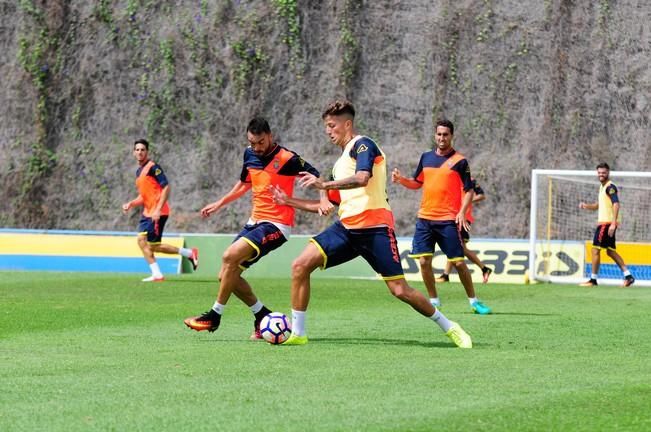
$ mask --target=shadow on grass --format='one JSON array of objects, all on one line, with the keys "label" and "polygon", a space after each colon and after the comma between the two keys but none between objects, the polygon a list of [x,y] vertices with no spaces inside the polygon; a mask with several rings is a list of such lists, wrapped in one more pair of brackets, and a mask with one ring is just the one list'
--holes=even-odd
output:
[{"label": "shadow on grass", "polygon": [[185,279],[168,277],[166,276],[165,282],[172,282],[181,285],[185,284],[204,283],[213,283],[218,284],[218,280],[217,277],[203,278],[199,278]]},{"label": "shadow on grass", "polygon": [[518,312],[493,312],[487,315],[480,315],[469,311],[461,312],[462,315],[466,315],[489,316],[497,315],[510,316],[537,316],[542,317],[557,316],[561,316],[561,314],[555,313],[540,313]]},{"label": "shadow on grass", "polygon": [[383,345],[406,346],[417,346],[431,348],[455,348],[455,345],[450,342],[442,341],[426,341],[418,340],[396,339],[380,338],[366,337],[364,338],[310,338],[309,343],[321,344],[344,345]]},{"label": "shadow on grass", "polygon": [[[318,346],[331,345],[350,345],[395,346],[404,346],[430,348],[445,348],[458,349],[453,343],[445,340],[435,341],[412,340],[400,339],[374,338],[336,338],[309,338],[309,342],[307,346],[320,345]],[[202,339],[202,343],[242,344],[265,345],[276,347],[281,347],[284,349],[297,349],[293,347],[282,347],[282,345],[271,345],[261,340],[253,341],[242,339]],[[485,345],[473,342],[473,349]]]}]

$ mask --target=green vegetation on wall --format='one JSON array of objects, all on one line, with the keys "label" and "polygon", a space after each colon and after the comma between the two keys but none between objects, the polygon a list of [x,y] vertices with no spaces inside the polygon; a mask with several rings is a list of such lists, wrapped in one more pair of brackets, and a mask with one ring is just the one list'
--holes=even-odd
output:
[{"label": "green vegetation on wall", "polygon": [[[40,210],[37,203],[41,194],[44,181],[51,173],[57,162],[57,158],[52,146],[49,134],[52,120],[50,115],[51,107],[50,87],[53,75],[57,74],[60,68],[60,35],[53,18],[48,22],[46,14],[52,15],[52,11],[44,10],[37,6],[30,0],[21,0],[18,5],[24,17],[24,25],[21,29],[18,39],[17,60],[29,78],[36,100],[33,117],[33,137],[26,153],[27,157],[23,169],[19,170],[21,177],[18,196],[14,197],[14,207],[23,211],[30,212],[35,219],[40,218]],[[55,9],[60,5],[55,2],[50,8]]]}]

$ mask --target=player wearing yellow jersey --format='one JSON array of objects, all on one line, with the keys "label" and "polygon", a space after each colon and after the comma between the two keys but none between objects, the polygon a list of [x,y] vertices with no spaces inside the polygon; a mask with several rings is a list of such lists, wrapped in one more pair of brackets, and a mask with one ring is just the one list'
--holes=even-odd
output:
[{"label": "player wearing yellow jersey", "polygon": [[613,259],[623,272],[624,277],[623,286],[627,287],[631,285],[636,281],[628,270],[622,258],[616,251],[616,244],[615,233],[621,221],[620,205],[617,187],[611,182],[609,177],[610,169],[608,164],[604,162],[597,165],[597,175],[601,184],[599,189],[598,202],[594,203],[588,203],[582,202],[578,205],[581,209],[594,210],[598,210],[598,222],[593,241],[592,254],[592,267],[590,280],[580,284],[580,286],[598,286],[597,278],[600,265],[600,258],[601,250],[605,249],[608,256]]},{"label": "player wearing yellow jersey", "polygon": [[164,282],[164,278],[153,252],[168,254],[179,254],[188,258],[195,271],[198,266],[198,249],[179,248],[161,242],[164,228],[170,212],[168,201],[170,186],[162,168],[148,157],[149,145],[148,141],[144,139],[139,139],[134,142],[133,154],[140,167],[136,170],[136,186],[139,192],[138,197],[122,205],[122,209],[125,214],[133,207],[143,206],[143,211],[138,230],[138,244],[152,272],[151,276],[141,280],[145,282]]},{"label": "player wearing yellow jersey", "polygon": [[307,309],[310,297],[310,276],[317,268],[326,269],[362,256],[384,280],[391,293],[421,314],[437,323],[449,338],[458,346],[464,348],[472,348],[471,338],[458,324],[448,320],[442,313],[432,306],[421,292],[409,286],[405,280],[395,236],[393,215],[387,200],[386,189],[386,164],[385,155],[375,142],[368,137],[356,134],[353,125],[355,110],[349,101],[335,101],[328,106],[322,116],[327,134],[332,142],[343,150],[341,157],[337,160],[332,171],[333,178],[330,182],[306,172],[298,184],[304,187],[310,187],[324,191],[339,190],[339,220],[313,238],[300,255],[292,263],[291,301],[292,305],[292,335],[283,345],[305,345],[308,341],[305,324]]}]

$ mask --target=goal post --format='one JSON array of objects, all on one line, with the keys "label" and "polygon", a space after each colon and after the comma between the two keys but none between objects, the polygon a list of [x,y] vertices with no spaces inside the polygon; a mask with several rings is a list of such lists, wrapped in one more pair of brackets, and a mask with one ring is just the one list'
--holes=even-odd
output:
[{"label": "goal post", "polygon": [[[591,253],[593,236],[597,225],[597,212],[578,208],[580,202],[597,202],[600,183],[594,170],[556,170],[532,169],[531,188],[529,254],[529,280],[534,281],[576,283],[587,280],[592,272]],[[617,187],[621,205],[621,225],[616,234],[616,248],[636,280],[636,285],[651,286],[651,172],[611,171],[610,178]],[[600,284],[621,284],[623,276],[617,264],[602,251],[598,280]]]}]

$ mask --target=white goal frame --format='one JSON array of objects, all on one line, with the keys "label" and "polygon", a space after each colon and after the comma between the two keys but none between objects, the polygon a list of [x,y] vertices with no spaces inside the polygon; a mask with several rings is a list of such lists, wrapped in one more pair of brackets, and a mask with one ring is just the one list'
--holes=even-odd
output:
[{"label": "white goal frame", "polygon": [[[539,281],[543,282],[562,283],[578,283],[587,279],[583,278],[579,279],[574,278],[549,276],[545,277],[541,277],[537,274],[536,267],[536,245],[537,239],[538,194],[539,178],[542,176],[560,176],[591,177],[596,180],[596,169],[592,170],[565,170],[543,169],[533,169],[531,179],[530,214],[529,257],[529,268],[528,275],[531,282]],[[636,178],[647,178],[651,179],[651,172],[631,171],[610,171],[610,179],[635,177]],[[600,278],[598,283],[606,285],[621,285],[622,279],[604,279]],[[634,286],[651,286],[651,281],[637,280]],[[585,257],[587,261],[591,257]],[[591,239],[583,239],[586,241]]]}]

